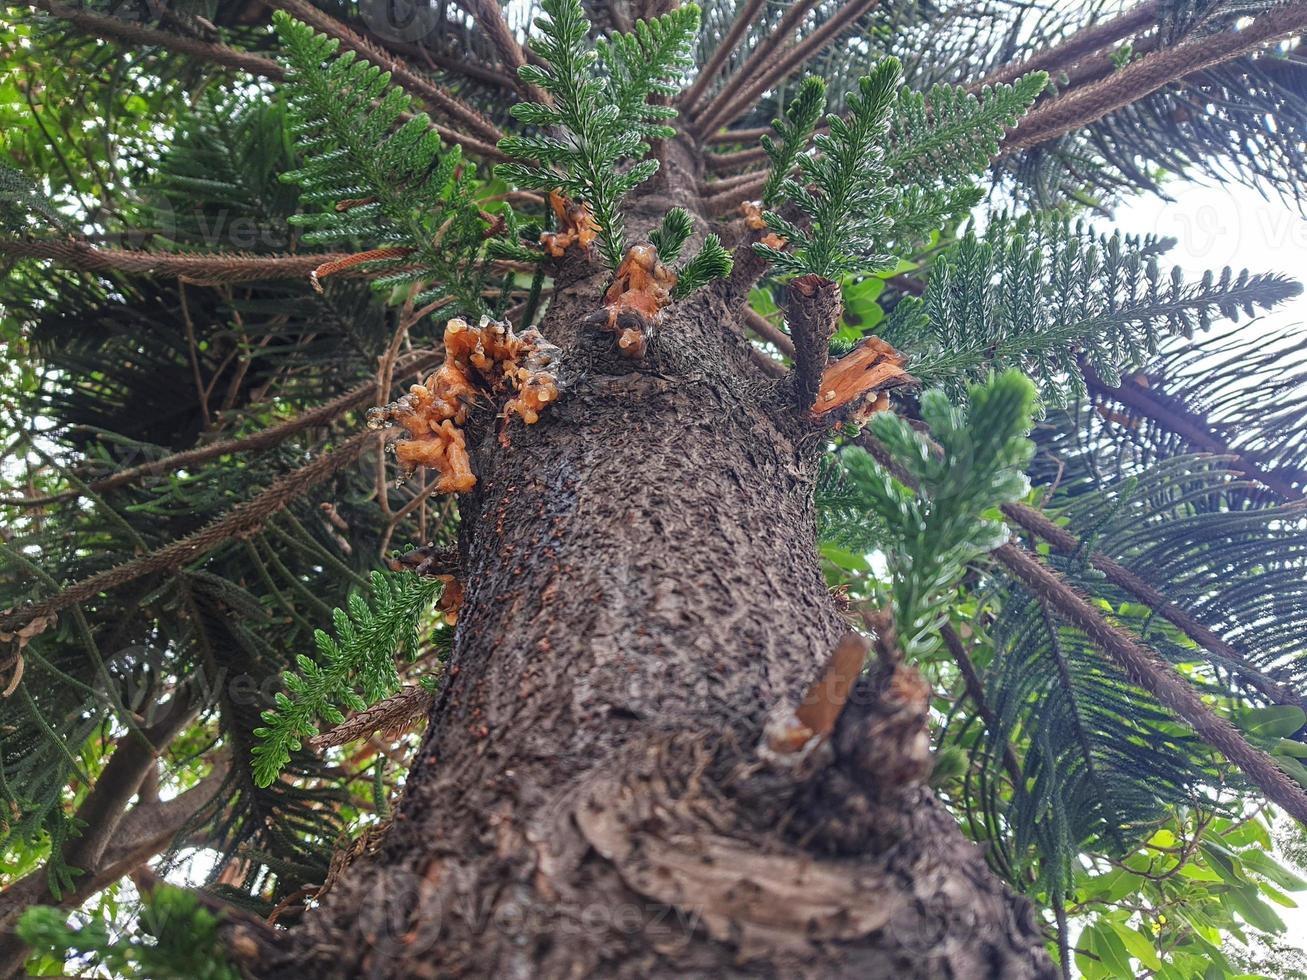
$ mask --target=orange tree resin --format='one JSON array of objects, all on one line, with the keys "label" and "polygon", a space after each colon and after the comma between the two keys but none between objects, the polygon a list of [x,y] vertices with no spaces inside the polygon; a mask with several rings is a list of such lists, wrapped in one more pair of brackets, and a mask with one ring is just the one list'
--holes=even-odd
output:
[{"label": "orange tree resin", "polygon": [[404,478],[420,466],[437,470],[440,475],[433,489],[440,493],[463,493],[475,487],[463,429],[475,400],[482,395],[494,395],[507,388],[517,393],[505,406],[505,426],[513,414],[520,415],[526,424],[536,423],[543,408],[558,397],[559,387],[555,367],[560,352],[534,329],[517,336],[509,323],[483,317],[476,328],[459,318],[450,319],[444,333],[445,361],[423,384],[414,384],[406,395],[388,405],[370,410],[367,423],[373,428],[395,425],[407,431],[409,438],[398,440],[394,447]]}]

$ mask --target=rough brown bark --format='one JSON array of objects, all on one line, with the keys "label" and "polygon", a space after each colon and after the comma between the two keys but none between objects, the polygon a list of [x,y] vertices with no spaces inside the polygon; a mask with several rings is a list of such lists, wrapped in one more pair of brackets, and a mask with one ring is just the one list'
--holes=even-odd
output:
[{"label": "rough brown bark", "polygon": [[[256,976],[477,977],[1035,977],[1054,976],[1029,906],[1006,891],[927,789],[874,780],[877,728],[854,711],[832,739],[833,761],[806,774],[767,768],[756,751],[769,711],[798,703],[845,631],[819,570],[811,492],[822,435],[793,410],[786,386],[758,379],[724,285],[669,308],[642,362],[616,354],[611,337],[580,326],[597,305],[606,275],[572,261],[560,270],[543,332],[564,350],[566,394],[536,426],[509,428],[511,446],[500,449],[492,419],[468,433],[479,483],[460,503],[466,588],[449,675],[385,844],[350,868],[279,952],[249,965]],[[633,230],[649,228],[671,203],[699,209],[689,155],[674,143],[665,186],[627,209]]]}]

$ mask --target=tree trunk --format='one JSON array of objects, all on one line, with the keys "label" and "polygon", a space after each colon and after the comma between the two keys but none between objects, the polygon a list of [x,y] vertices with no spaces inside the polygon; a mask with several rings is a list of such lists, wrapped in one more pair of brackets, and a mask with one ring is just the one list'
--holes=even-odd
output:
[{"label": "tree trunk", "polygon": [[[812,488],[824,434],[794,413],[784,385],[759,375],[719,287],[668,308],[641,362],[616,354],[612,336],[580,325],[597,306],[606,277],[570,257],[560,269],[543,332],[565,352],[568,388],[535,426],[510,426],[511,446],[500,448],[494,420],[482,419],[469,435],[479,484],[460,500],[466,592],[447,681],[395,818],[376,854],[355,861],[262,975],[340,977],[1053,976],[1030,907],[1005,890],[924,786],[884,793],[835,766],[814,776],[768,768],[756,753],[764,723],[776,704],[797,704],[846,629],[824,583],[817,556]],[[691,156],[673,143],[667,177],[628,208],[628,226],[642,234],[674,203],[696,211]]]}]

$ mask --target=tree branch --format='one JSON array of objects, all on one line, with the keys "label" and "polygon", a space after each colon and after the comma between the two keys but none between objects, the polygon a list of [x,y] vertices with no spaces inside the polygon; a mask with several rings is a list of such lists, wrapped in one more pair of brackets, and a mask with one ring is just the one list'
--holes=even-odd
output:
[{"label": "tree branch", "polygon": [[522,81],[518,75],[518,69],[527,64],[524,52],[508,25],[498,4],[493,0],[458,0],[459,4],[469,13],[488,36],[510,74],[515,87],[525,100],[552,106],[553,100],[550,95],[537,87]]},{"label": "tree branch", "polygon": [[[181,278],[197,284],[236,283],[281,279],[305,278],[322,263],[347,259],[349,253],[326,253],[262,256],[215,254],[183,254],[97,247],[84,242],[72,240],[0,240],[0,256],[9,256],[52,260],[63,266],[89,272],[119,272]],[[356,270],[344,274],[362,275]]]},{"label": "tree branch", "polygon": [[[1159,590],[1127,568],[1108,556],[1096,553],[1090,556],[1090,564],[1105,576],[1107,580],[1128,593],[1178,628],[1201,647],[1224,661],[1253,687],[1275,704],[1295,704],[1307,711],[1307,695],[1294,691],[1275,681],[1250,663],[1245,654],[1187,612],[1168,600]],[[1056,524],[1040,511],[1018,502],[1002,506],[1003,514],[1020,527],[1046,541],[1062,553],[1073,554],[1080,549],[1080,541],[1072,532]]]},{"label": "tree branch", "polygon": [[0,973],[17,977],[28,954],[27,948],[12,930],[22,912],[32,905],[53,903],[63,908],[71,908],[81,904],[169,847],[184,828],[213,801],[225,782],[227,765],[224,760],[215,765],[214,771],[193,787],[167,801],[137,804],[122,819],[99,864],[77,879],[73,887],[55,900],[50,892],[44,868],[33,871],[0,891]]},{"label": "tree branch", "polygon": [[[128,468],[90,482],[84,490],[76,488],[42,497],[0,499],[0,506],[40,506],[82,496],[86,490],[96,493],[112,490],[148,476],[180,470],[221,456],[261,450],[279,444],[302,430],[328,424],[346,412],[374,399],[377,393],[377,381],[374,377],[326,403],[248,436],[223,440],[169,455],[160,459]],[[426,350],[396,365],[395,372],[402,375],[436,366],[443,355]]]},{"label": "tree branch", "polygon": [[359,57],[391,73],[392,80],[433,107],[437,107],[461,123],[479,138],[494,144],[505,135],[474,109],[411,69],[408,65],[372,43],[343,23],[304,0],[268,0],[268,5],[283,10],[317,30],[339,40],[343,49],[355,52]]},{"label": "tree branch", "polygon": [[156,767],[159,754],[176,735],[196,717],[199,706],[193,699],[192,684],[182,683],[168,703],[157,708],[159,715],[147,728],[126,730],[77,812],[77,818],[86,825],[80,836],[70,839],[64,847],[63,858],[68,865],[89,872],[100,865],[107,848],[116,835],[131,798],[138,792],[148,772]]},{"label": "tree branch", "polygon": [[1203,419],[1184,414],[1160,401],[1152,392],[1137,385],[1127,383],[1117,387],[1108,386],[1088,365],[1083,365],[1082,370],[1091,390],[1101,393],[1146,417],[1182,438],[1195,448],[1232,457],[1234,467],[1287,500],[1303,500],[1306,496],[1303,490],[1275,472],[1267,472],[1212,432]]},{"label": "tree branch", "polygon": [[1246,777],[1262,790],[1263,794],[1299,821],[1307,824],[1307,793],[1265,753],[1251,744],[1235,727],[1215,714],[1202,700],[1189,683],[1168,664],[1126,630],[1111,624],[1060,576],[1023,549],[1009,541],[992,553],[1021,584],[1056,610],[1064,620],[1087,635],[1126,675],[1130,681],[1152,694],[1160,703],[1189,725],[1204,740],[1240,768]]},{"label": "tree branch", "polygon": [[[85,33],[135,46],[158,46],[208,62],[234,68],[275,81],[283,81],[285,73],[281,65],[272,59],[238,50],[225,45],[200,41],[175,34],[128,23],[112,16],[87,13],[50,0],[29,0],[32,5],[72,24]],[[434,122],[433,127],[447,143],[460,145],[472,155],[483,159],[502,160],[506,158],[494,144],[498,135],[488,143]],[[428,82],[426,88],[437,91],[436,87]],[[490,133],[498,134],[498,130],[490,127]],[[482,125],[489,126],[482,118]]]},{"label": "tree branch", "polygon": [[773,32],[763,38],[742,65],[731,76],[706,107],[690,119],[691,128],[703,138],[707,129],[698,125],[699,121],[715,111],[715,107],[725,104],[725,100],[730,100],[741,88],[761,72],[774,51],[788,40],[797,30],[803,19],[816,4],[816,0],[796,0],[784,14]]},{"label": "tree branch", "polygon": [[746,327],[763,339],[775,346],[786,355],[793,357],[795,353],[795,345],[791,338],[750,307],[745,307],[744,316]]},{"label": "tree branch", "polygon": [[679,108],[683,115],[689,116],[693,114],[708,87],[720,72],[726,61],[736,49],[748,30],[754,23],[766,0],[747,0],[746,4],[740,8],[726,36],[718,44],[709,60],[699,71],[693,84],[679,98]]},{"label": "tree branch", "polygon": [[[959,636],[948,622],[941,627],[941,635],[962,676],[966,693],[975,706],[979,715],[991,731],[998,731],[998,719],[985,697],[984,687],[978,673]],[[1003,766],[1014,786],[1020,786],[1024,783],[1020,764],[1009,741],[1004,738],[1002,760]]]},{"label": "tree branch", "polygon": [[379,433],[369,430],[357,434],[338,447],[300,468],[282,475],[267,490],[235,506],[223,517],[150,553],[101,572],[73,584],[51,597],[0,613],[0,631],[12,631],[35,619],[47,616],[149,574],[181,567],[194,561],[229,540],[257,532],[269,518],[358,458]]},{"label": "tree branch", "polygon": [[1151,54],[1122,68],[1106,78],[1050,100],[1027,115],[1003,142],[1004,156],[1056,138],[1090,124],[1118,109],[1139,101],[1166,86],[1196,72],[1247,54],[1273,42],[1296,35],[1307,28],[1307,0],[1293,0],[1259,14],[1243,29],[1188,40]]},{"label": "tree branch", "polygon": [[738,209],[741,204],[758,198],[767,183],[768,176],[765,172],[748,181],[737,184],[730,189],[704,199],[704,209],[706,214],[713,217],[719,217]]},{"label": "tree branch", "polygon": [[[1064,579],[1029,552],[1009,541],[991,553],[1023,586],[1059,613],[1066,622],[1085,633],[1098,649],[1122,669],[1130,681],[1155,696],[1161,704],[1187,723],[1205,741],[1219,750],[1274,802],[1300,821],[1307,823],[1307,793],[1266,754],[1249,743],[1239,731],[1212,711],[1179,673],[1126,629],[1112,624]],[[883,445],[864,431],[857,442],[903,484],[919,490],[915,480],[899,466]],[[1003,511],[1010,516],[1009,509],[1021,505],[1005,505]]]},{"label": "tree branch", "polygon": [[31,0],[31,5],[71,24],[85,33],[135,46],[156,46],[188,55],[203,61],[237,69],[279,81],[284,75],[284,70],[276,61],[262,56],[241,51],[222,44],[206,42],[165,31],[149,28],[110,16],[93,13],[50,0]]},{"label": "tree branch", "polygon": [[1158,0],[1147,0],[1132,9],[1110,20],[1085,27],[1062,42],[1037,53],[1023,61],[1001,68],[967,88],[974,94],[985,88],[1011,83],[1022,76],[1041,69],[1053,75],[1073,65],[1080,59],[1156,23],[1160,7]]},{"label": "tree branch", "polygon": [[785,51],[775,63],[762,68],[753,80],[732,97],[724,99],[720,93],[695,122],[695,132],[701,136],[719,128],[745,113],[755,105],[763,93],[818,54],[858,18],[875,7],[879,0],[848,0],[845,4],[823,24],[802,40]]}]

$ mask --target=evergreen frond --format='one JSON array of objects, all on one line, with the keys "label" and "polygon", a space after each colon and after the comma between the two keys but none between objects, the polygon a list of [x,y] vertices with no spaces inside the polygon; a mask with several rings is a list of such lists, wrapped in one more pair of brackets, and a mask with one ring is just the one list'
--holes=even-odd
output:
[{"label": "evergreen frond", "polygon": [[276,708],[263,712],[264,727],[253,730],[260,743],[253,750],[255,781],[260,786],[269,786],[304,740],[319,733],[314,721],[321,719],[335,726],[346,721],[341,708],[358,711],[396,692],[402,686],[393,661],[397,652],[415,656],[419,645],[418,623],[441,589],[439,578],[372,572],[373,601],[371,605],[357,592],[350,597],[347,609],[336,609],[333,614],[334,638],[321,630],[314,632],[319,660],[300,654],[296,659],[297,671],[282,675],[287,691],[276,694]]},{"label": "evergreen frond", "polygon": [[714,234],[708,236],[699,251],[677,273],[677,280],[673,292],[674,298],[682,298],[714,280],[729,275],[732,268],[732,256],[722,245],[718,236]]},{"label": "evergreen frond", "polygon": [[825,82],[821,77],[808,76],[800,83],[799,90],[782,118],[774,120],[771,124],[779,143],[770,135],[763,135],[760,141],[771,163],[771,168],[761,199],[764,207],[774,207],[780,198],[785,179],[789,178],[800,155],[808,148],[815,128],[826,106]]},{"label": "evergreen frond", "polygon": [[[859,82],[859,93],[849,95],[847,117],[828,116],[829,133],[815,136],[816,155],[801,155],[806,142],[800,127],[814,124],[820,93],[815,89],[796,100],[791,121],[774,123],[785,140],[779,148],[765,136],[763,142],[774,165],[763,196],[766,203],[788,200],[807,218],[806,226],[766,211],[767,225],[790,244],[786,250],[758,243],[755,250],[769,259],[780,274],[815,274],[832,280],[844,273],[881,270],[929,239],[933,233],[971,211],[983,194],[972,182],[998,152],[1000,136],[1027,110],[1046,83],[1041,72],[973,96],[960,87],[937,85],[926,95],[899,88],[902,68],[895,58],[887,58]],[[784,176],[797,157],[800,179]]]},{"label": "evergreen frond", "polygon": [[886,163],[896,183],[923,186],[953,182],[981,174],[999,153],[1000,141],[1006,129],[1014,126],[1048,84],[1046,72],[1033,72],[1012,83],[984,89],[976,96],[962,86],[938,84],[925,93],[901,89],[891,119]]},{"label": "evergreen frond", "polygon": [[678,259],[686,242],[692,233],[693,224],[689,214],[683,208],[677,207],[671,209],[664,215],[660,227],[652,231],[649,237],[657,252],[660,261],[669,265]]},{"label": "evergreen frond", "polygon": [[591,26],[579,0],[541,0],[535,46],[549,66],[524,65],[518,76],[553,96],[553,106],[527,101],[512,106],[514,118],[541,131],[537,135],[509,136],[500,141],[500,149],[520,162],[498,165],[495,173],[515,185],[549,191],[559,189],[571,199],[587,204],[597,225],[600,251],[609,269],[617,269],[625,253],[625,229],[620,207],[623,197],[658,171],[658,160],[645,159],[651,139],[668,138],[676,133],[665,121],[676,116],[673,108],[648,102],[650,97],[675,94],[674,78],[687,66],[690,45],[698,30],[700,10],[690,3],[652,20],[638,22],[633,33],[617,34],[592,46],[588,38]]},{"label": "evergreen frond", "polygon": [[1164,274],[1156,259],[1171,243],[1157,239],[1099,235],[1082,222],[1053,216],[998,217],[979,236],[973,229],[935,260],[920,306],[915,299],[882,333],[888,342],[911,353],[910,370],[925,382],[947,385],[957,395],[964,381],[1010,366],[1023,370],[1037,382],[1044,401],[1057,405],[1085,392],[1080,359],[1110,384],[1118,384],[1122,370],[1145,363],[1166,333],[1192,334],[1195,329],[1207,329],[1215,317],[1253,316],[1257,307],[1268,308],[1299,292],[1298,285],[1278,275],[1223,272],[1187,284],[1177,268]]},{"label": "evergreen frond", "polygon": [[1013,586],[991,631],[995,654],[985,679],[985,698],[997,718],[974,753],[995,779],[1004,744],[1028,737],[1019,782],[1007,807],[999,794],[988,794],[980,805],[995,809],[989,822],[1004,829],[1011,866],[1021,870],[1038,858],[1039,883],[1053,891],[1063,890],[1071,877],[1071,862],[1082,849],[1123,855],[1167,807],[1190,800],[1199,784],[1213,775],[1204,746],[1175,725],[1173,716],[1111,666],[1084,635],[1060,622],[1038,599]]},{"label": "evergreen frond", "polygon": [[274,17],[288,71],[285,85],[304,166],[282,178],[300,185],[304,207],[318,209],[292,219],[308,229],[304,240],[311,244],[364,243],[366,249],[386,249],[389,253],[366,264],[375,273],[403,273],[404,280],[425,279],[428,288],[417,299],[424,304],[448,296],[457,302],[453,310],[471,315],[486,312],[480,295],[484,280],[477,261],[487,225],[473,201],[471,181],[466,174],[459,147],[444,148],[426,114],[411,115],[412,99],[404,90],[389,83],[389,75],[348,51],[338,56],[339,41],[326,37],[278,10]]},{"label": "evergreen frond", "polygon": [[926,392],[921,401],[921,415],[943,453],[934,453],[927,439],[892,412],[874,414],[867,428],[919,484],[920,492],[901,484],[866,452],[855,447],[844,451],[843,461],[850,480],[862,495],[865,509],[876,516],[886,527],[885,548],[892,578],[891,593],[899,640],[906,656],[914,660],[929,654],[939,643],[938,632],[947,615],[947,604],[968,563],[1001,544],[1007,532],[1002,522],[985,516],[992,508],[1021,496],[1028,486],[1022,472],[1034,448],[1026,436],[1035,402],[1035,387],[1017,371],[1009,371],[969,390],[970,405],[959,409],[938,389]]},{"label": "evergreen frond", "polygon": [[765,215],[769,227],[789,242],[790,248],[783,250],[757,243],[753,248],[771,261],[780,274],[814,274],[833,281],[842,273],[884,267],[891,258],[880,251],[887,219],[897,200],[887,185],[890,173],[884,162],[883,144],[901,74],[898,59],[886,58],[859,81],[859,93],[849,96],[848,117],[828,116],[830,131],[814,138],[818,154],[799,158],[801,180],[786,177],[780,193],[805,215],[811,226],[805,229],[769,210]]}]

